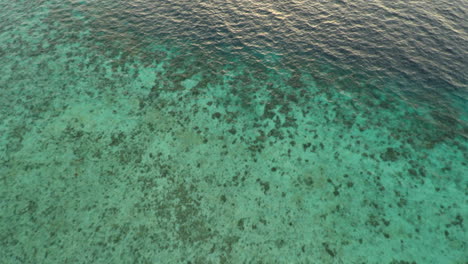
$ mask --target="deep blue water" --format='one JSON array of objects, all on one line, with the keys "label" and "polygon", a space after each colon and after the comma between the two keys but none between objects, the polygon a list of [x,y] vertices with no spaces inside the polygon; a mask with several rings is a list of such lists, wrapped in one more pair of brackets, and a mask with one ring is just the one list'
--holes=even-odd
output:
[{"label": "deep blue water", "polygon": [[[250,60],[268,67],[292,67],[310,71],[320,71],[320,64],[327,64],[340,74],[360,79],[371,78],[383,83],[393,79],[399,82],[395,92],[414,100],[423,100],[440,103],[437,107],[442,107],[451,96],[460,98],[467,95],[467,23],[462,23],[466,15],[467,4],[462,1],[455,3],[451,1],[399,1],[385,2],[351,1],[144,1],[99,1],[85,5],[75,4],[77,8],[94,15],[94,21],[90,23],[91,28],[104,34],[128,34],[151,42],[157,40],[199,50],[213,56],[224,56],[235,57],[241,60]],[[274,56],[279,58],[269,60],[267,56]]]}]

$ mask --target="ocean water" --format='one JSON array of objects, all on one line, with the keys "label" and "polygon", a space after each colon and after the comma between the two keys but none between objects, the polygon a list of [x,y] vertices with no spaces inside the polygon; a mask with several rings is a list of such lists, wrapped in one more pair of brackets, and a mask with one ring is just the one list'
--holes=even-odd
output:
[{"label": "ocean water", "polygon": [[468,202],[468,3],[462,0],[416,1],[207,0],[135,0],[52,0],[0,1],[0,263],[440,263],[466,263]]}]

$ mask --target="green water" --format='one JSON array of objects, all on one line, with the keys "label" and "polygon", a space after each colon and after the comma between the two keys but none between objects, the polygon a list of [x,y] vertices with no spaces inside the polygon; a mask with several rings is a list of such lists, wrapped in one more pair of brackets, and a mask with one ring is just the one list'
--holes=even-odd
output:
[{"label": "green water", "polygon": [[399,87],[413,85],[404,79],[372,78],[358,71],[340,69],[324,60],[318,60],[304,68],[297,64],[300,58],[286,57],[272,49],[259,54],[236,55],[231,46],[205,50],[179,39],[159,39],[126,31],[98,32],[117,21],[109,20],[104,27],[74,7],[78,2],[55,3],[51,1],[13,2],[0,1],[2,10],[0,42],[0,263],[441,263],[466,263],[467,171],[466,98],[455,96],[444,111],[435,111],[428,101],[404,100],[407,96]]}]

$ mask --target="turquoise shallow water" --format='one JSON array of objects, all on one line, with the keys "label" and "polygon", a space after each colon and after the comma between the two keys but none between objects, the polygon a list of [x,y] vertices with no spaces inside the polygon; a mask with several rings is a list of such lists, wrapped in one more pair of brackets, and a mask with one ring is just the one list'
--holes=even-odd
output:
[{"label": "turquoise shallow water", "polygon": [[0,263],[434,263],[466,263],[467,171],[468,149],[467,132],[467,26],[461,22],[468,12],[464,1],[397,1],[392,3],[359,1],[256,1],[0,1]]}]

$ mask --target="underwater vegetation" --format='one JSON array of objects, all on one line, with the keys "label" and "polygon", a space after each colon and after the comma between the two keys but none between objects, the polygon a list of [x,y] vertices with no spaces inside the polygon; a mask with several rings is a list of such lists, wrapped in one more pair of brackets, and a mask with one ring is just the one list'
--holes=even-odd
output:
[{"label": "underwater vegetation", "polygon": [[[122,2],[45,1],[22,3],[1,1],[0,8],[9,11],[0,20],[0,169],[0,262],[7,263],[386,263],[462,263],[466,258],[466,200],[468,147],[465,98],[438,97],[435,104],[428,96],[409,97],[421,84],[408,77],[396,78],[352,65],[346,68],[324,57],[312,58],[299,53],[283,53],[287,46],[251,47],[235,38],[228,44],[207,36],[196,42],[197,37],[173,38],[165,31],[173,25],[151,25],[157,19],[123,12]],[[189,16],[190,12],[163,5],[150,12],[162,17]],[[136,1],[133,8],[142,8],[142,1]],[[290,48],[304,47],[298,42]]]}]

